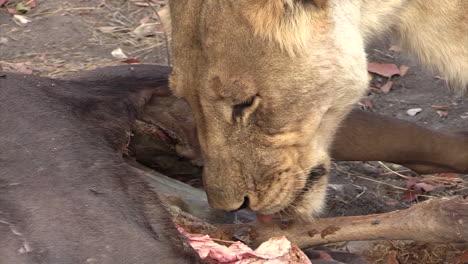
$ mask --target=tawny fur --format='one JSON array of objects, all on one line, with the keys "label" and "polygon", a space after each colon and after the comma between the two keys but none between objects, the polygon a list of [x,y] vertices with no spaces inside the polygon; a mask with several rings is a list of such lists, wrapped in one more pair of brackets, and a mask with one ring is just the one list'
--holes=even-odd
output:
[{"label": "tawny fur", "polygon": [[[398,0],[384,1],[363,0],[359,1],[352,1],[354,5],[359,6],[361,11],[361,30],[365,39],[370,40],[385,32],[393,31],[403,48],[418,57],[422,63],[438,70],[446,76],[448,80],[455,84],[455,88],[465,91],[468,81],[468,1],[462,0]],[[304,1],[285,0],[281,1],[263,0],[250,0],[245,7],[250,21],[256,34],[268,39],[277,41],[282,48],[292,55],[296,54],[297,50],[311,48],[306,43],[311,34],[316,34],[320,29],[318,25],[324,27],[326,23],[321,8],[303,4]],[[339,4],[334,8],[340,8]]]},{"label": "tawny fur", "polygon": [[367,89],[368,81],[365,43],[385,32],[395,32],[403,45],[424,63],[438,69],[463,92],[468,82],[468,0],[335,0],[316,1],[282,0],[178,0],[171,2],[171,9],[174,67],[171,79],[171,89],[190,103],[197,123],[198,134],[205,164],[204,181],[210,203],[214,207],[227,210],[237,209],[247,196],[251,209],[265,214],[286,213],[308,219],[310,214],[319,212],[323,206],[326,188],[326,175],[313,179],[315,184],[304,192],[310,170],[317,167],[329,168],[328,148],[340,123]]}]

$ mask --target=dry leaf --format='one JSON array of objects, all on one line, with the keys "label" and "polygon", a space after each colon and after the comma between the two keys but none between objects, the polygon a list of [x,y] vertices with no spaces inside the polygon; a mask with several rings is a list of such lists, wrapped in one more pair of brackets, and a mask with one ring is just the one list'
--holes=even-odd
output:
[{"label": "dry leaf", "polygon": [[380,87],[380,90],[384,93],[386,94],[389,93],[393,84],[393,82],[392,81],[388,81],[387,83]]},{"label": "dry leaf", "polygon": [[372,62],[368,64],[368,71],[382,76],[389,77],[393,76],[394,75],[399,75],[401,74],[399,68],[394,64],[382,64],[374,62]]},{"label": "dry leaf", "polygon": [[36,0],[30,0],[26,2],[25,5],[26,6],[31,8],[35,8],[37,5],[37,4]]},{"label": "dry leaf", "polygon": [[25,5],[23,2],[18,2],[20,3],[17,3],[15,8],[18,12],[25,13],[30,11],[31,9],[30,7]]},{"label": "dry leaf", "polygon": [[0,0],[0,7],[4,5],[7,1],[8,0]]},{"label": "dry leaf", "polygon": [[394,251],[392,251],[387,257],[387,264],[400,264],[396,257],[397,253]]},{"label": "dry leaf", "polygon": [[417,199],[417,197],[423,192],[420,190],[406,190],[405,193],[405,197],[404,202],[411,202]]},{"label": "dry leaf", "polygon": [[408,179],[406,186],[407,190],[405,192],[405,197],[404,201],[406,202],[410,202],[416,199],[420,195],[426,192],[429,192],[439,187],[422,182],[417,182],[418,178],[414,178],[409,180]]},{"label": "dry leaf", "polygon": [[420,188],[425,192],[429,192],[437,188],[439,186],[428,185],[430,184],[424,183],[417,183],[412,187]]},{"label": "dry leaf", "polygon": [[29,61],[25,62],[17,63],[11,65],[12,68],[18,72],[25,74],[32,74],[33,72],[29,67],[32,63]]},{"label": "dry leaf", "polygon": [[468,250],[464,250],[459,257],[458,257],[451,262],[454,264],[464,264],[468,263]]},{"label": "dry leaf", "polygon": [[122,63],[133,64],[139,64],[141,63],[139,59],[137,58],[129,58],[127,59],[121,62],[124,62]]},{"label": "dry leaf", "polygon": [[399,69],[400,71],[400,76],[405,76],[409,69],[409,67],[405,65],[401,65]]}]

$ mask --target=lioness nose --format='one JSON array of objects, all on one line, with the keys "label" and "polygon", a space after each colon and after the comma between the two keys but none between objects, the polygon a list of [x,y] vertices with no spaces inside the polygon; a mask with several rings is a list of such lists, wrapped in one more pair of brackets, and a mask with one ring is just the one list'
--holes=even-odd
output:
[{"label": "lioness nose", "polygon": [[244,198],[244,201],[242,205],[237,209],[233,211],[233,212],[248,208],[249,206],[249,199],[246,195]]},{"label": "lioness nose", "polygon": [[208,201],[211,207],[218,209],[229,211],[235,211],[243,209],[248,207],[252,205],[251,200],[246,194],[241,191],[235,190],[230,190],[226,188],[221,189],[215,188],[207,188],[206,190]]}]

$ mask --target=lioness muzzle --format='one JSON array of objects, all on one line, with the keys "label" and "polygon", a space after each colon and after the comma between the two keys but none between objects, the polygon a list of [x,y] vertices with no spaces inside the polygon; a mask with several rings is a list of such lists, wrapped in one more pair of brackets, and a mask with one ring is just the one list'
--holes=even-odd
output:
[{"label": "lioness muzzle", "polygon": [[[308,171],[322,164],[327,168],[330,161],[330,147],[341,124],[368,87],[367,65],[365,47],[367,41],[393,28],[403,47],[415,54],[424,63],[438,68],[463,91],[468,81],[468,1],[404,0],[378,1],[353,0],[303,1],[281,0],[180,0],[171,2],[172,32],[174,64],[170,85],[176,95],[184,98],[190,104],[196,120],[200,144],[205,164],[204,179],[211,206],[219,209],[236,210],[244,203],[245,197],[249,197],[250,208],[262,214],[273,214],[284,212],[306,219],[320,212],[324,203],[327,181],[325,176],[308,186]],[[302,201],[294,203],[296,194],[305,188]]]}]

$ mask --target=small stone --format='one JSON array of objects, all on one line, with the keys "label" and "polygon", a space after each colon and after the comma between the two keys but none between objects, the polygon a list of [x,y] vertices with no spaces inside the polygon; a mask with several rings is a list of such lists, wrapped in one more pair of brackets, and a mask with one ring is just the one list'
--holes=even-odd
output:
[{"label": "small stone", "polygon": [[328,186],[329,188],[339,192],[343,192],[345,187],[343,184],[329,184]]},{"label": "small stone", "polygon": [[8,43],[8,39],[5,37],[0,37],[0,45],[4,45]]},{"label": "small stone", "polygon": [[23,246],[17,251],[21,254],[28,253],[32,251],[32,249],[29,245],[28,243],[24,243]]},{"label": "small stone", "polygon": [[32,21],[25,16],[21,15],[13,15],[13,20],[17,23],[21,25],[26,25],[26,24],[31,22]]},{"label": "small stone", "polygon": [[422,108],[415,108],[407,110],[407,114],[410,116],[414,116],[418,114],[422,111]]},{"label": "small stone", "polygon": [[118,59],[127,59],[128,57],[123,51],[121,48],[116,48],[118,49],[113,50],[111,53],[112,56]]},{"label": "small stone", "polygon": [[345,246],[344,250],[350,253],[361,254],[365,253],[366,252],[370,252],[371,250],[371,242],[369,241],[349,241]]}]

